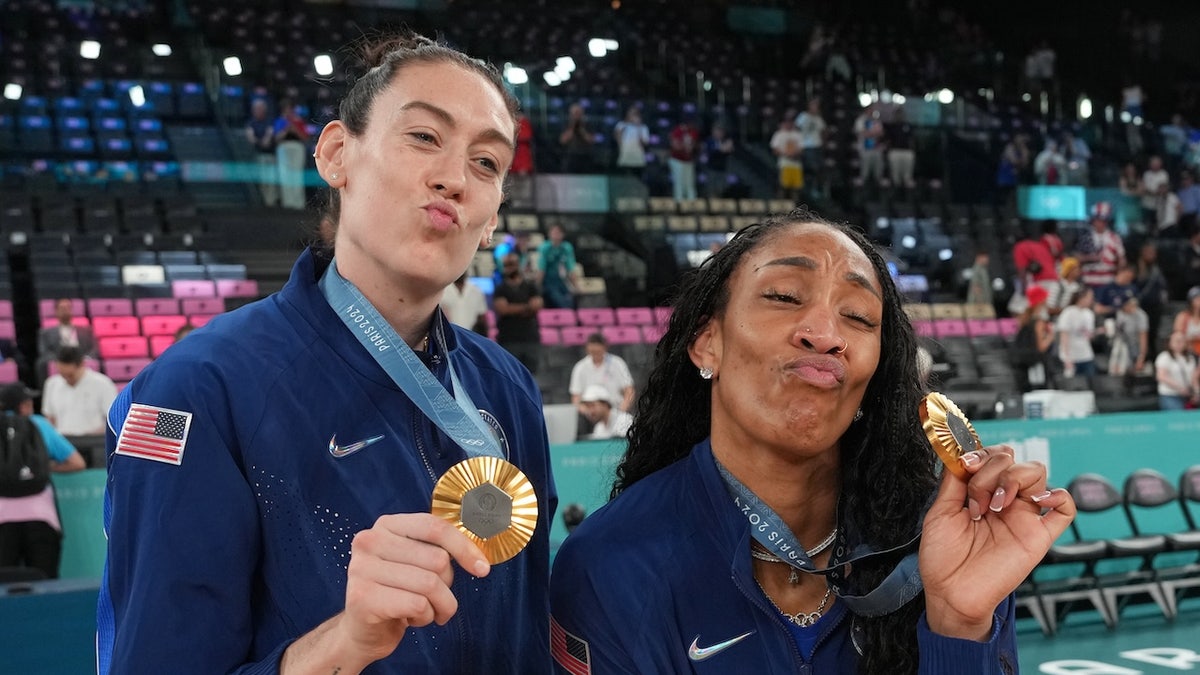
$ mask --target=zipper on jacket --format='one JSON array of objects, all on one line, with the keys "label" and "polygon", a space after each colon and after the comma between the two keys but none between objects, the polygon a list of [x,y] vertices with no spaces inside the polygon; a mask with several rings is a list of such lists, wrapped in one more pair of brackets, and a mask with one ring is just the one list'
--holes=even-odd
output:
[{"label": "zipper on jacket", "polygon": [[[779,611],[765,602],[765,592],[753,593],[742,584],[736,573],[731,576],[735,585],[755,606],[772,617],[775,624],[785,632],[787,641],[798,664],[811,669],[814,664],[805,660],[798,647],[789,627],[784,622]],[[823,632],[814,644],[813,651],[814,656],[819,648],[835,631],[842,621],[846,620],[847,608],[828,629]]]}]

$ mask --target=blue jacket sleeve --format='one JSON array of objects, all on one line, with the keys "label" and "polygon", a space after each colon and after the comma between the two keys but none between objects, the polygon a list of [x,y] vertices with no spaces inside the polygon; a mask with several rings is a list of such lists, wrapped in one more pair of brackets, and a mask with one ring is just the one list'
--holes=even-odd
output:
[{"label": "blue jacket sleeve", "polygon": [[1015,598],[1011,595],[995,611],[992,634],[987,642],[979,642],[942,636],[933,632],[923,613],[918,626],[918,640],[920,656],[919,675],[1011,675],[1018,672],[1015,626]]},{"label": "blue jacket sleeve", "polygon": [[[254,581],[261,554],[259,525],[253,488],[242,471],[231,409],[234,398],[221,381],[202,366],[172,360],[124,389],[111,407],[107,443],[109,461],[105,503],[105,525],[109,550],[98,606],[98,673],[113,673],[274,673],[285,645],[252,645],[253,619],[247,599],[262,591]],[[191,415],[179,465],[114,452],[128,413],[134,402]]]}]

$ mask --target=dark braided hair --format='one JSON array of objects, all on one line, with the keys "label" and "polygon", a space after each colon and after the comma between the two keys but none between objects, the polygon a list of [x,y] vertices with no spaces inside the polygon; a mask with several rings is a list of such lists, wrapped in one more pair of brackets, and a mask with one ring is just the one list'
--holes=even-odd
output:
[{"label": "dark braided hair", "polygon": [[[403,69],[414,64],[448,63],[480,75],[501,94],[513,123],[511,144],[515,149],[518,126],[519,102],[506,87],[501,73],[491,64],[471,57],[444,43],[409,31],[397,33],[366,36],[350,48],[363,74],[355,80],[339,105],[338,117],[351,135],[361,135],[366,131],[373,103]],[[330,188],[328,197],[321,211],[322,218],[332,224],[335,229],[340,216],[340,196],[337,189]],[[332,242],[318,235],[318,247],[332,249]]]},{"label": "dark braided hair", "polygon": [[[863,419],[851,425],[840,440],[841,484],[840,521],[881,550],[898,546],[912,538],[937,481],[935,458],[922,431],[917,410],[923,393],[916,360],[918,342],[883,258],[859,230],[846,224],[832,223],[803,208],[744,228],[725,246],[683,279],[667,330],[657,347],[646,390],[640,395],[626,453],[619,464],[611,494],[613,498],[642,478],[687,456],[694,445],[710,435],[711,411],[711,383],[700,378],[688,349],[709,320],[722,315],[730,298],[728,281],[746,255],[800,224],[813,223],[844,233],[864,252],[875,270],[884,297],[880,359],[862,400]],[[918,658],[916,627],[925,602],[922,595],[894,613],[879,617],[855,617],[865,637],[859,671],[864,674],[916,673]],[[896,561],[862,561],[853,568],[856,581],[871,589],[886,577]]]}]

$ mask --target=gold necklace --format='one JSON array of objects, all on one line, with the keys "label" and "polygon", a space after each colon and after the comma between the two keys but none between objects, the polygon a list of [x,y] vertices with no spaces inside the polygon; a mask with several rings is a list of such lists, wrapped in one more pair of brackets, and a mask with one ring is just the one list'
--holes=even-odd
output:
[{"label": "gold necklace", "polygon": [[755,581],[766,598],[776,610],[780,613],[791,623],[799,627],[805,628],[813,626],[821,617],[828,602],[831,596],[831,588],[827,582],[825,593],[818,607],[812,612],[798,612],[793,614],[785,612],[771,597],[756,577]]}]

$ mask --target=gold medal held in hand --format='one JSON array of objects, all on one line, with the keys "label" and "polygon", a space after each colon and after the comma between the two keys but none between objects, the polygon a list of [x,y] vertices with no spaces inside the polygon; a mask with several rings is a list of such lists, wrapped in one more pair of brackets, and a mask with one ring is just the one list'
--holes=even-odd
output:
[{"label": "gold medal held in hand", "polygon": [[515,465],[501,458],[489,456],[479,456],[462,461],[452,467],[437,481],[432,494],[432,514],[448,521],[478,545],[491,565],[503,562],[518,554],[529,542],[536,527],[538,516],[537,498],[532,483]]},{"label": "gold medal held in hand", "polygon": [[967,479],[967,472],[959,459],[964,453],[976,451],[981,447],[981,441],[976,431],[964,414],[950,399],[938,392],[931,392],[922,399],[919,410],[920,419],[931,445],[938,456],[950,471],[957,477]]}]

